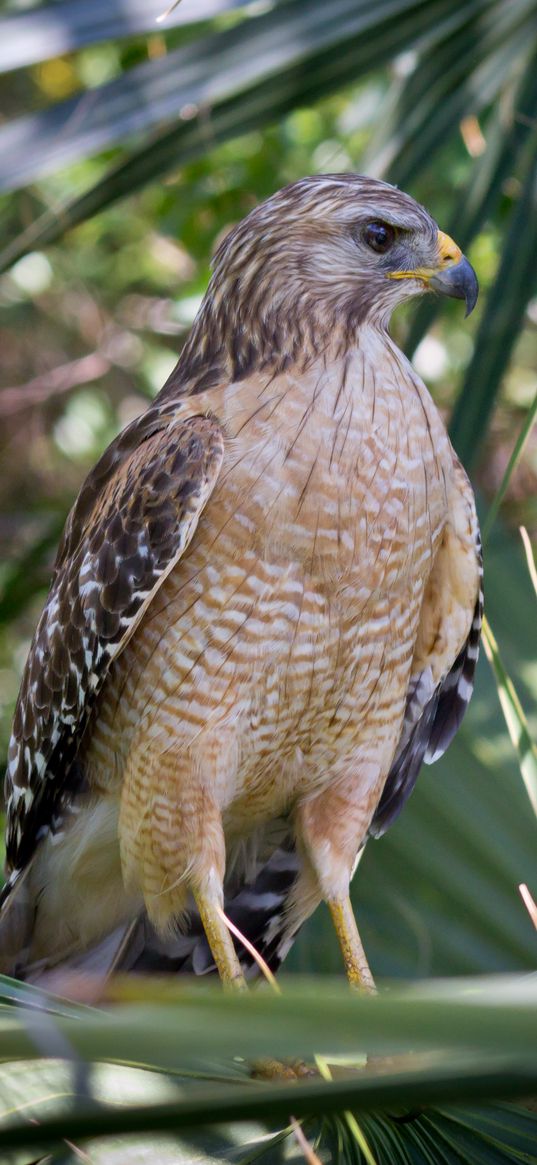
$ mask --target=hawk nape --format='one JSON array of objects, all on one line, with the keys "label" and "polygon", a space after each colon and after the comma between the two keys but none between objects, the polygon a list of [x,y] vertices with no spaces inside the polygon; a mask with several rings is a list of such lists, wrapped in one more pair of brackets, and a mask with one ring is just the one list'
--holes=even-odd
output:
[{"label": "hawk nape", "polygon": [[476,303],[477,278],[457,246],[413,199],[389,185],[350,173],[304,178],[259,206],[228,235],[216,254],[210,285],[178,365],[154,403],[112,443],[88,477],[70,514],[57,557],[51,589],[29,655],[16,708],[8,769],[7,881],[0,924],[1,967],[6,972],[50,984],[55,968],[219,971],[223,982],[241,984],[256,968],[246,950],[231,940],[226,915],[276,968],[300,927],[323,898],[329,905],[350,981],[366,988],[372,981],[349,902],[349,881],[367,836],[381,834],[400,812],[422,764],[442,754],[459,725],[472,690],[482,611],[480,544],[472,491],[429,393],[387,333],[396,304],[429,288]]}]

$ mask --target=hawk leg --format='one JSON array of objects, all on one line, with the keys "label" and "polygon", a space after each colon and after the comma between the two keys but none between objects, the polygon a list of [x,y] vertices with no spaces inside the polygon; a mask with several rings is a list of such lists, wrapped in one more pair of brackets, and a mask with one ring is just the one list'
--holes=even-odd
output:
[{"label": "hawk leg", "polygon": [[349,896],[349,885],[356,863],[356,856],[362,845],[378,795],[379,774],[375,767],[365,768],[359,779],[353,776],[338,781],[298,807],[296,818],[296,833],[304,858],[303,871],[297,882],[290,914],[306,913],[300,908],[308,900],[311,906],[322,898],[328,905],[342,954],[346,972],[350,985],[364,993],[374,993],[376,989],[360,937]]},{"label": "hawk leg", "polygon": [[234,946],[230,932],[225,922],[222,908],[211,894],[193,891],[193,894],[207,940],[221,980],[225,987],[241,990],[246,988],[246,982]]},{"label": "hawk leg", "polygon": [[352,908],[349,895],[340,900],[328,900],[328,904],[342,953],[349,984],[363,993],[376,993],[375,981],[369,967]]},{"label": "hawk leg", "polygon": [[[149,919],[159,934],[165,937],[188,910],[188,892],[193,896],[215,964],[224,985],[240,989],[245,986],[245,980],[224,915],[225,840],[220,809],[207,787],[196,775],[195,766],[187,753],[180,759],[172,754],[153,757],[141,749],[130,759],[123,785],[119,829],[120,846],[123,876],[126,886],[139,887],[143,894]],[[149,805],[149,811],[144,812],[144,802]]]}]

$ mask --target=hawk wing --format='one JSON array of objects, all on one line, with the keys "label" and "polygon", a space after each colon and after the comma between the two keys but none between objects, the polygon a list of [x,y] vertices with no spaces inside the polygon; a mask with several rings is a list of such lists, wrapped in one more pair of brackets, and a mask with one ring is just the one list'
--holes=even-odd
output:
[{"label": "hawk wing", "polygon": [[189,544],[221,468],[224,447],[222,431],[216,419],[197,415],[184,419],[152,409],[117,437],[91,472],[68,519],[56,561],[49,597],[32,643],[15,712],[6,779],[7,827],[7,868],[12,874],[3,892],[4,898],[27,864],[40,837],[57,826],[63,804],[77,778],[74,760],[83,734],[112,661],[121,653],[158,589]]},{"label": "hawk wing", "polygon": [[393,824],[414,788],[422,763],[433,763],[445,752],[461,723],[472,695],[483,615],[482,562],[481,544],[472,491],[464,470],[457,461],[455,468],[458,487],[453,498],[451,512],[424,596],[412,673],[400,740],[378,805],[369,830],[370,836],[379,837]]}]

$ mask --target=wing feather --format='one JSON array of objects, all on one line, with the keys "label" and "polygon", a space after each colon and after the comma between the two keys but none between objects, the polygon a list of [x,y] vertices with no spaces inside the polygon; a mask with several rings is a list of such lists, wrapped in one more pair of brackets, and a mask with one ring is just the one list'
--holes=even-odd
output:
[{"label": "wing feather", "polygon": [[32,855],[39,838],[58,825],[64,801],[77,779],[76,753],[112,660],[121,653],[164,579],[187,548],[220,471],[224,446],[221,428],[216,419],[197,415],[178,422],[164,416],[146,414],[113,443],[89,476],[70,515],[56,561],[51,590],[28,657],[15,713],[6,780],[7,825],[7,865],[13,884]]},{"label": "wing feather", "polygon": [[401,734],[395,756],[369,830],[370,836],[379,837],[393,824],[413,790],[422,764],[432,763],[443,755],[461,724],[473,691],[483,614],[482,560],[481,543],[471,488],[459,463],[455,466],[460,488],[455,495],[451,519],[446,528],[424,599],[412,677],[409,686]]}]

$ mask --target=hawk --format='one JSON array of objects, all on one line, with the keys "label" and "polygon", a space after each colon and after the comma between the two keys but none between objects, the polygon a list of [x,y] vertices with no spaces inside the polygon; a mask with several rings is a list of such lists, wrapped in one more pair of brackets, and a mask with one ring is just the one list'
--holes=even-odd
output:
[{"label": "hawk", "polygon": [[476,304],[477,277],[457,246],[412,198],[389,184],[352,174],[305,177],[260,204],[225,238],[215,257],[210,285],[176,368],[152,405],[114,440],[85,481],[65,527],[46,604],[29,653],[16,706],[7,775],[7,874],[0,925],[1,965],[9,973],[38,981],[56,967],[163,969],[201,973],[216,968],[225,984],[241,985],[256,970],[252,955],[230,936],[229,920],[275,968],[304,921],[323,899],[330,908],[349,980],[363,989],[373,985],[349,899],[349,882],[368,836],[379,836],[393,822],[414,786],[421,764],[440,757],[457,730],[471,694],[482,614],[480,541],[472,490],[427,389],[388,334],[391,313],[398,304],[429,289]]}]

